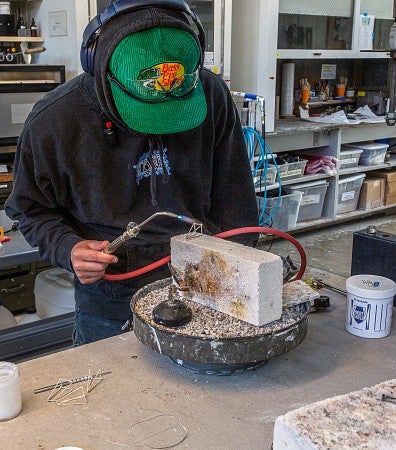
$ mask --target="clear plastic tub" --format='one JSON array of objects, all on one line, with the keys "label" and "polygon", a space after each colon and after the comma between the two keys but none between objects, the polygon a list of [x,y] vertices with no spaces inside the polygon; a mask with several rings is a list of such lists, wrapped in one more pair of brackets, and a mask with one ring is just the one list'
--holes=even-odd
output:
[{"label": "clear plastic tub", "polygon": [[274,184],[276,180],[276,170],[275,166],[271,166],[267,168],[266,172],[264,174],[264,169],[261,169],[257,170],[253,177],[254,184],[257,186],[266,184],[269,185]]},{"label": "clear plastic tub", "polygon": [[367,176],[364,174],[359,174],[354,176],[341,179],[338,182],[338,191],[337,214],[355,211],[357,208],[360,192],[364,179]]},{"label": "clear plastic tub", "polygon": [[284,231],[290,230],[296,227],[298,213],[302,196],[301,192],[288,193],[290,194],[281,195],[278,202],[278,197],[267,197],[266,201],[264,197],[258,196],[258,205],[260,210],[265,207],[263,218],[263,220],[268,219],[263,226],[271,226],[276,229]]},{"label": "clear plastic tub", "polygon": [[354,167],[358,166],[359,160],[360,157],[364,150],[360,149],[355,149],[347,148],[342,146],[341,148],[340,155],[340,164],[339,169],[345,168]]},{"label": "clear plastic tub", "polygon": [[362,153],[360,156],[358,165],[362,165],[367,166],[383,164],[385,160],[385,156],[388,149],[389,145],[384,143],[362,143],[358,144],[349,144],[344,147],[355,149],[361,149]]},{"label": "clear plastic tub", "polygon": [[279,164],[278,162],[278,167],[279,173],[277,179],[283,181],[302,177],[304,174],[305,168],[308,161],[306,160],[300,160],[298,161],[289,163]]},{"label": "clear plastic tub", "polygon": [[321,218],[323,210],[324,202],[325,197],[329,183],[325,180],[320,180],[318,181],[289,186],[285,189],[289,192],[294,192],[299,191],[302,193],[302,197],[297,222],[301,222],[309,220],[313,220]]}]

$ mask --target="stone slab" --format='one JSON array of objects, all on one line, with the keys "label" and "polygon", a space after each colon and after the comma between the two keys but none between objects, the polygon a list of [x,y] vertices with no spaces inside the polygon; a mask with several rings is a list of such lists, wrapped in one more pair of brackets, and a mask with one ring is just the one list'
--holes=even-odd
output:
[{"label": "stone slab", "polygon": [[303,450],[356,449],[389,450],[396,449],[396,378],[361,390],[323,400],[289,412],[275,420],[273,450]]}]

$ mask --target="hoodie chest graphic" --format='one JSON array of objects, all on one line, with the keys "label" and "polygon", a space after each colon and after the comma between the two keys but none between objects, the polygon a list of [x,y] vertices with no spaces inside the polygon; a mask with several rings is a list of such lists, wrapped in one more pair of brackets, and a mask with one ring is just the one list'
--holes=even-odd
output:
[{"label": "hoodie chest graphic", "polygon": [[164,148],[160,150],[149,151],[143,154],[139,159],[138,163],[133,166],[136,171],[136,181],[138,185],[145,178],[151,177],[152,175],[156,176],[171,175],[170,165],[166,154],[168,149]]}]

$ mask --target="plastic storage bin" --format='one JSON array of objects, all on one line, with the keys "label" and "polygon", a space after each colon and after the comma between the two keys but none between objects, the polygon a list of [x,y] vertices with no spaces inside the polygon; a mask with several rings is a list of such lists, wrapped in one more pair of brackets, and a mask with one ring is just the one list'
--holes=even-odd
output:
[{"label": "plastic storage bin", "polygon": [[267,197],[266,201],[263,197],[258,197],[258,205],[261,213],[263,207],[265,208],[262,217],[263,222],[268,219],[264,224],[264,226],[271,226],[276,229],[286,231],[295,228],[302,195],[301,191],[292,193],[274,197]]},{"label": "plastic storage bin", "polygon": [[384,162],[386,153],[389,145],[384,143],[363,143],[359,144],[349,144],[344,147],[355,149],[361,149],[362,153],[360,156],[358,165],[362,165],[367,166],[383,164]]},{"label": "plastic storage bin", "polygon": [[340,163],[339,167],[340,169],[359,166],[358,165],[359,161],[359,159],[364,150],[360,149],[356,149],[348,148],[343,146],[341,147],[340,156]]},{"label": "plastic storage bin", "polygon": [[359,174],[354,176],[340,179],[338,182],[338,191],[337,210],[337,214],[355,211],[357,208],[360,192],[364,179],[367,176],[364,174]]},{"label": "plastic storage bin", "polygon": [[[276,173],[277,173],[275,165],[267,163],[267,168],[265,171],[263,167],[265,162],[263,158],[270,162],[278,156],[275,154],[267,154],[264,156],[255,156],[253,162],[253,166],[252,170],[253,180],[256,187],[258,186],[269,185],[274,184],[276,180]],[[254,169],[256,166],[256,170]]]},{"label": "plastic storage bin", "polygon": [[73,281],[74,275],[70,272],[61,268],[53,268],[39,273],[36,277],[34,289],[35,299],[35,304],[38,317],[42,319],[72,312],[75,310],[74,287]]},{"label": "plastic storage bin", "polygon": [[329,183],[323,180],[313,182],[305,183],[297,185],[289,186],[285,189],[289,192],[294,192],[299,191],[302,193],[302,197],[297,222],[301,222],[309,220],[319,219],[322,215],[325,197]]},{"label": "plastic storage bin", "polygon": [[253,180],[256,187],[262,185],[266,184],[269,185],[274,184],[276,180],[276,174],[277,174],[275,166],[271,165],[272,166],[269,166],[264,175],[264,169],[260,169],[256,171],[253,176]]},{"label": "plastic storage bin", "polygon": [[279,164],[278,162],[278,168],[279,172],[277,175],[277,181],[283,181],[298,178],[304,175],[305,168],[308,161],[306,160],[301,160],[289,163]]}]

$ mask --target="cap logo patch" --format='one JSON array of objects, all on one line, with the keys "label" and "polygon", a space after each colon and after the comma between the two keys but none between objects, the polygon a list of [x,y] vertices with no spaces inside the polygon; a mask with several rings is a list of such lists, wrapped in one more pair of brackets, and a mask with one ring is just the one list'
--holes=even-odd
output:
[{"label": "cap logo patch", "polygon": [[176,89],[183,83],[185,76],[185,68],[181,63],[175,62],[166,62],[158,64],[146,69],[141,70],[138,76],[138,80],[142,83],[145,88],[155,91],[166,92],[170,92],[175,89]]},{"label": "cap logo patch", "polygon": [[106,68],[106,87],[110,88],[113,102],[109,106],[114,107],[120,118],[128,128],[145,134],[156,135],[165,135],[179,133],[194,129],[202,124],[207,115],[207,103],[202,81],[208,75],[200,68],[201,56],[201,49],[193,30],[179,28],[179,19],[174,20],[175,28],[171,27],[173,20],[166,19],[166,26],[159,26],[132,32],[120,40],[114,49]]}]

